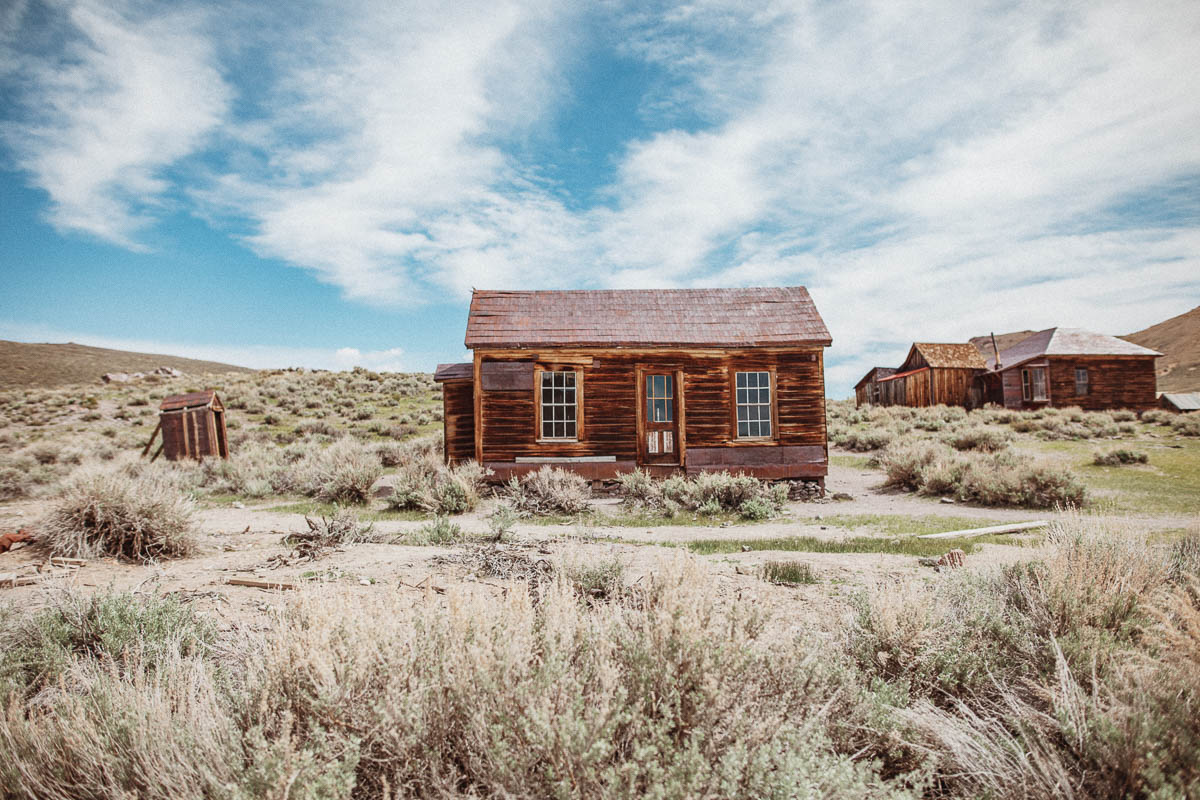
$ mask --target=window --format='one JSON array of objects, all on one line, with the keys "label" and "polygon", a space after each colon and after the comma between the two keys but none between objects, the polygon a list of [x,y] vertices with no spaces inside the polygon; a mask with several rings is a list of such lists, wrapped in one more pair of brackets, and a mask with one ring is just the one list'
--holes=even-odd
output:
[{"label": "window", "polygon": [[772,436],[772,421],[771,374],[765,371],[735,372],[736,410],[737,438],[768,438]]},{"label": "window", "polygon": [[1088,393],[1088,370],[1085,368],[1075,367],[1075,396],[1086,396]]},{"label": "window", "polygon": [[1047,401],[1045,368],[1022,369],[1022,392],[1024,401],[1041,402]]},{"label": "window", "polygon": [[673,421],[673,377],[669,375],[646,375],[646,420],[653,423],[668,423]]},{"label": "window", "polygon": [[578,388],[578,373],[573,371],[557,372],[544,371],[540,373],[540,412],[540,439],[560,439],[573,440],[578,438],[577,404]]}]

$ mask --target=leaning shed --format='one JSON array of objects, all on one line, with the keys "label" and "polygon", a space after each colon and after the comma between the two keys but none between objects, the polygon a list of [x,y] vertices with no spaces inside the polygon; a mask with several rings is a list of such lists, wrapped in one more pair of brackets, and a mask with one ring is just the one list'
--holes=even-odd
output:
[{"label": "leaning shed", "polygon": [[1075,328],[1051,328],[1034,334],[999,353],[999,359],[989,359],[990,371],[987,375],[987,400],[1014,409],[1075,406],[1088,410],[1127,408],[1141,411],[1157,407],[1155,360],[1161,353],[1115,337]]},{"label": "leaning shed", "polygon": [[805,287],[722,289],[575,291],[474,291],[467,324],[466,346],[474,352],[472,363],[439,366],[436,378],[444,385],[447,459],[452,462],[473,458],[492,470],[497,481],[550,464],[601,480],[639,467],[658,475],[726,470],[770,478],[804,478],[823,482],[827,471],[823,355],[831,337]]},{"label": "leaning shed", "polygon": [[860,407],[869,404],[880,404],[881,388],[878,381],[896,373],[897,369],[889,367],[874,367],[855,385],[856,407]]},{"label": "leaning shed", "polygon": [[977,377],[986,371],[987,365],[982,356],[974,345],[967,343],[914,343],[902,365],[891,375],[878,380],[879,404],[921,407],[943,404],[973,408],[982,404],[982,392],[977,383]]},{"label": "leaning shed", "polygon": [[1191,412],[1200,411],[1200,392],[1192,393],[1163,393],[1159,399],[1159,404],[1161,408],[1172,411],[1181,412]]},{"label": "leaning shed", "polygon": [[210,457],[228,458],[229,454],[225,415],[225,409],[215,391],[203,391],[167,396],[160,405],[159,423],[143,451],[143,456],[148,452],[160,430],[164,441],[152,458],[157,458],[160,453],[170,460]]}]

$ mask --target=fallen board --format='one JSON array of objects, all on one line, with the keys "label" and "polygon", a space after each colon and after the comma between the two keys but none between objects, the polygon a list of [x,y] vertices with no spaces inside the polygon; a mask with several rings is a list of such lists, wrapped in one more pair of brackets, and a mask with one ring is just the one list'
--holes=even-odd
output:
[{"label": "fallen board", "polygon": [[277,582],[263,581],[246,579],[232,578],[227,581],[228,585],[277,590],[294,590],[296,587],[292,584]]},{"label": "fallen board", "polygon": [[1049,526],[1050,522],[1042,520],[1002,525],[979,528],[967,529],[945,532],[920,535],[915,538],[928,539],[959,538],[966,538],[983,535],[1012,533],[1041,528]]}]

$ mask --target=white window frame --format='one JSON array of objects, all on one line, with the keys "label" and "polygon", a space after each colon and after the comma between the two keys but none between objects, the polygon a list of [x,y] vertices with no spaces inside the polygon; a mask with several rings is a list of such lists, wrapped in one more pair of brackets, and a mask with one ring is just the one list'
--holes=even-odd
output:
[{"label": "white window frame", "polygon": [[[536,423],[537,427],[536,438],[538,442],[576,442],[581,440],[583,428],[582,406],[583,386],[582,372],[578,370],[540,370],[535,370],[536,380],[535,385]],[[569,376],[573,377],[573,386],[553,386],[556,376]],[[573,397],[572,401],[556,401],[552,393],[557,390],[563,390],[564,398],[569,391]],[[560,415],[554,409],[571,409],[571,414],[562,413],[563,419],[557,419]],[[563,434],[556,434],[554,426],[563,425]],[[545,390],[552,391],[551,400],[547,402],[545,398]],[[552,425],[550,436],[546,434],[546,424]],[[545,386],[546,376],[550,376],[552,385]],[[568,434],[569,426],[574,426],[574,434]],[[547,418],[547,410],[551,411],[550,418]]]},{"label": "white window frame", "polygon": [[[777,428],[777,422],[774,418],[775,396],[776,387],[770,370],[738,370],[734,372],[733,388],[734,392],[734,410],[735,440],[770,440],[774,438]],[[750,386],[751,380],[750,376],[753,376],[754,387]],[[751,433],[756,425],[759,432]],[[765,376],[766,386],[762,386],[762,381]],[[744,425],[746,433],[742,434]],[[765,400],[762,394],[765,390]]]}]

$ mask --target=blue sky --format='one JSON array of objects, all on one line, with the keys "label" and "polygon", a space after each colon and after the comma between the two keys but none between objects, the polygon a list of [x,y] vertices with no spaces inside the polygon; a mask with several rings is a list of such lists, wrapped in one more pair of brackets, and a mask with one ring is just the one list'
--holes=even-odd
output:
[{"label": "blue sky", "polygon": [[295,2],[283,13],[251,2],[90,2],[7,0],[0,4],[0,339],[82,342],[246,363],[423,370],[460,357],[469,289],[808,285],[834,336],[827,372],[830,394],[842,395],[871,365],[899,363],[912,340],[959,341],[981,333],[1063,325],[1125,334],[1200,304],[1200,4],[1193,2],[692,2]]}]

